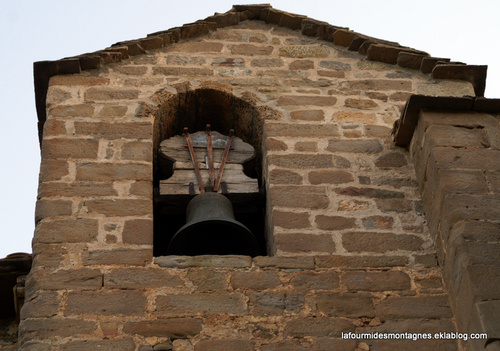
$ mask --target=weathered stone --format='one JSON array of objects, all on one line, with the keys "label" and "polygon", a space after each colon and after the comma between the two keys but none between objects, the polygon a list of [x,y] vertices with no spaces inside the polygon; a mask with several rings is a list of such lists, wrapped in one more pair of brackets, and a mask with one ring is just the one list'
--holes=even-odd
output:
[{"label": "weathered stone", "polygon": [[254,67],[283,67],[285,62],[281,59],[271,58],[273,59],[267,58],[260,58],[258,59],[253,59],[251,62],[251,66]]},{"label": "weathered stone", "polygon": [[97,321],[69,318],[54,317],[49,319],[45,318],[29,319],[25,319],[20,323],[19,330],[21,336],[21,340],[25,340],[27,341],[40,338],[41,335],[45,338],[63,337],[77,337],[80,335],[92,335],[98,329]]},{"label": "weathered stone", "polygon": [[330,140],[326,150],[332,152],[362,153],[369,153],[367,154],[382,152],[383,148],[381,144],[378,140],[374,139],[367,139],[363,140]]},{"label": "weathered stone", "polygon": [[331,255],[329,256],[320,256],[316,258],[316,262],[319,268],[343,267],[354,268],[368,268],[372,267],[376,268],[393,267],[405,266],[408,262],[408,258],[401,256],[390,256],[386,255],[382,256],[351,256]]},{"label": "weathered stone", "polygon": [[292,278],[290,282],[294,287],[296,289],[301,291],[320,290],[333,290],[339,287],[339,281],[338,272],[320,272],[319,273],[311,272],[298,273]]},{"label": "weathered stone", "polygon": [[124,138],[129,139],[147,139],[152,137],[152,127],[150,123],[140,123],[136,122],[124,123],[113,122],[115,123],[103,122],[80,122],[76,121],[74,124],[75,130],[75,135],[85,136],[100,137],[111,140]]},{"label": "weathered stone", "polygon": [[367,217],[364,217],[362,220],[363,225],[365,229],[390,229],[393,227],[394,223],[394,218],[387,216],[371,216]]},{"label": "weathered stone", "polygon": [[310,183],[315,185],[320,184],[339,184],[352,182],[354,180],[352,174],[348,172],[344,171],[324,170],[317,171],[313,171],[309,172],[308,177]]},{"label": "weathered stone", "polygon": [[84,203],[90,214],[91,212],[98,213],[107,216],[137,216],[152,215],[152,204],[150,200],[132,199],[119,199],[113,200],[103,199],[101,200],[97,199],[95,200],[89,200]]},{"label": "weathered stone", "polygon": [[122,234],[123,243],[128,244],[137,244],[139,245],[143,244],[148,245],[153,245],[153,221],[150,219],[133,219],[125,221],[125,222]]},{"label": "weathered stone", "polygon": [[157,75],[174,76],[210,76],[214,75],[214,71],[208,68],[190,67],[165,67],[157,66],[153,68],[153,73]]},{"label": "weathered stone", "polygon": [[40,222],[36,228],[34,241],[42,243],[65,243],[70,242],[74,243],[79,242],[91,242],[96,239],[98,232],[98,221],[94,219],[77,218],[79,219],[56,220]]},{"label": "weathered stone", "polygon": [[320,154],[316,155],[292,154],[285,155],[272,155],[268,156],[268,160],[269,164],[281,167],[288,168],[295,168],[299,169],[310,168],[329,168],[333,167],[333,161],[331,155],[324,155]]},{"label": "weathered stone", "polygon": [[35,213],[35,223],[37,223],[44,219],[61,216],[68,216],[72,214],[72,202],[65,200],[49,200],[41,199],[36,202]]},{"label": "weathered stone", "polygon": [[68,175],[69,171],[68,164],[66,160],[57,160],[43,159],[40,165],[39,180],[40,184],[51,181],[59,180],[63,177]]},{"label": "weathered stone", "polygon": [[275,234],[275,245],[278,250],[283,252],[296,253],[323,252],[330,253],[335,250],[335,244],[331,235],[327,234]]},{"label": "weathered stone", "polygon": [[83,254],[83,259],[84,265],[123,265],[142,266],[147,264],[151,261],[152,255],[152,249],[134,249],[116,248],[112,250],[106,250],[84,251]]},{"label": "weathered stone", "polygon": [[106,105],[108,106],[103,106],[101,110],[99,112],[99,116],[104,118],[117,117],[121,117],[125,116],[128,110],[128,106],[114,105]]},{"label": "weathered stone", "polygon": [[359,109],[370,109],[377,108],[378,104],[372,100],[366,99],[361,99],[347,98],[343,104],[347,107]]},{"label": "weathered stone", "polygon": [[103,277],[100,270],[83,268],[84,269],[71,269],[59,270],[56,272],[50,272],[43,269],[38,269],[34,270],[27,276],[26,286],[28,290],[35,291],[39,289],[48,290],[73,289],[101,289]]},{"label": "weathered stone", "polygon": [[387,199],[375,199],[376,204],[378,209],[383,212],[397,212],[406,213],[412,210],[413,206],[411,201],[407,199],[401,198],[391,198]]},{"label": "weathered stone", "polygon": [[279,136],[284,137],[288,136],[293,137],[308,137],[314,135],[317,137],[330,137],[339,135],[338,128],[336,125],[321,124],[319,125],[309,124],[298,126],[293,124],[275,123],[267,123],[264,128],[264,131],[266,135],[271,137],[275,137]]},{"label": "weathered stone", "polygon": [[112,269],[104,274],[103,286],[107,288],[116,289],[139,289],[150,288],[173,287],[184,287],[184,281],[177,276],[175,276],[164,270],[159,269],[141,268],[129,267],[127,268]]},{"label": "weathered stone", "polygon": [[351,252],[377,252],[382,253],[388,251],[395,251],[399,250],[412,251],[418,251],[421,247],[423,242],[422,239],[416,236],[404,234],[381,233],[367,232],[351,232],[342,234],[342,242],[345,249]]},{"label": "weathered stone", "polygon": [[131,164],[120,164],[108,162],[106,163],[91,163],[87,162],[77,164],[76,171],[76,178],[79,180],[92,180],[96,181],[119,180],[150,180],[152,176],[152,169],[151,165],[139,164],[129,163]]},{"label": "weathered stone", "polygon": [[96,350],[103,349],[101,350],[118,351],[135,351],[136,347],[134,340],[131,338],[125,338],[121,339],[106,339],[97,341],[91,340],[87,340],[71,341],[63,345],[63,351],[77,351]]},{"label": "weathered stone", "polygon": [[249,306],[251,313],[258,316],[273,315],[282,315],[286,313],[298,313],[303,308],[304,302],[304,297],[302,294],[291,292],[258,292],[249,295]]},{"label": "weathered stone", "polygon": [[355,80],[349,81],[344,84],[347,89],[353,91],[359,90],[360,91],[371,91],[369,90],[378,91],[387,91],[391,90],[400,91],[412,91],[412,82],[409,80],[400,80],[368,79],[363,80]]},{"label": "weathered stone", "polygon": [[[275,206],[298,208],[296,207],[313,209],[326,208],[329,204],[329,200],[323,187],[303,186],[273,186],[270,190],[272,205]],[[289,195],[293,194],[293,196]]]},{"label": "weathered stone", "polygon": [[254,351],[254,342],[250,340],[244,339],[221,339],[219,340],[202,340],[195,344],[194,351],[215,351],[213,350],[222,351],[232,351],[236,350],[241,351]]},{"label": "weathered stone", "polygon": [[230,50],[232,54],[236,55],[257,56],[255,55],[263,56],[267,56],[271,54],[273,52],[274,48],[273,46],[261,46],[250,44],[239,44],[235,45],[229,45],[228,47]]},{"label": "weathered stone", "polygon": [[171,318],[167,319],[158,319],[151,321],[136,321],[124,323],[123,331],[128,334],[136,334],[148,337],[164,337],[172,339],[181,339],[196,335],[200,333],[202,329],[202,324],[199,319],[191,318]]},{"label": "weathered stone", "polygon": [[302,152],[317,152],[318,148],[317,146],[317,142],[309,141],[300,141],[302,142],[298,142],[294,145],[294,149],[297,151]]},{"label": "weathered stone", "polygon": [[84,197],[107,196],[117,196],[118,194],[111,181],[106,182],[74,182],[70,183],[50,182],[41,183],[39,186],[38,195],[40,197],[53,197],[57,196],[74,197]]},{"label": "weathered stone", "polygon": [[311,57],[318,58],[326,57],[330,54],[330,50],[327,46],[319,45],[309,45],[305,46],[299,45],[295,45],[291,46],[284,46],[280,47],[279,51],[279,55],[284,57],[301,58],[307,58]]},{"label": "weathered stone", "polygon": [[296,60],[289,64],[289,69],[294,70],[304,70],[313,69],[314,67],[314,62],[311,60]]},{"label": "weathered stone", "polygon": [[229,314],[240,315],[246,313],[246,309],[242,293],[235,293],[215,292],[213,293],[204,293],[169,295],[159,295],[156,299],[156,309],[154,312],[155,315],[170,316],[178,316],[202,314]]},{"label": "weathered stone", "polygon": [[49,85],[50,86],[64,85],[69,86],[89,86],[104,85],[109,83],[109,79],[100,77],[89,76],[73,75],[57,75],[50,78]]},{"label": "weathered stone", "polygon": [[281,341],[283,342],[279,342],[271,344],[267,344],[262,346],[262,351],[307,351],[307,349],[302,346],[297,342],[295,341]]},{"label": "weathered stone", "polygon": [[295,172],[287,170],[277,169],[273,169],[269,174],[269,180],[270,184],[301,184],[302,182],[302,176],[299,174]]},{"label": "weathered stone", "polygon": [[334,231],[339,230],[350,229],[356,227],[355,222],[356,222],[355,218],[351,218],[339,216],[335,216],[317,215],[315,219],[315,222],[319,229],[326,230],[332,230]]},{"label": "weathered stone", "polygon": [[218,255],[183,256],[172,256],[155,257],[155,263],[161,267],[176,268],[201,267],[220,267],[243,268],[249,268],[252,264],[252,260],[250,256],[227,255],[220,256]]},{"label": "weathered stone", "polygon": [[347,188],[341,188],[335,189],[336,193],[341,195],[356,196],[372,198],[380,199],[395,198],[405,198],[405,193],[397,191],[393,191],[382,189],[366,187],[365,188],[351,187],[345,187]]},{"label": "weathered stone", "polygon": [[355,328],[353,324],[345,319],[335,318],[318,317],[314,318],[295,319],[287,323],[285,327],[284,334],[288,336],[301,338],[310,336],[315,337],[340,337],[342,332],[354,332]]},{"label": "weathered stone", "polygon": [[299,95],[281,95],[278,100],[278,105],[283,106],[305,106],[309,105],[316,106],[333,106],[336,104],[337,100],[334,96],[321,96]]},{"label": "weathered stone", "polygon": [[303,212],[298,213],[294,212],[289,212],[273,210],[273,221],[274,225],[280,227],[290,229],[300,229],[309,228],[311,225],[309,218],[309,213]]},{"label": "weathered stone", "polygon": [[61,302],[61,298],[57,292],[47,291],[43,292],[37,292],[35,296],[26,301],[25,302],[21,311],[21,318],[24,319],[28,318],[45,317],[51,317],[56,315],[59,310]]},{"label": "weathered stone", "polygon": [[320,292],[322,293],[317,293],[307,298],[309,304],[316,307],[318,311],[325,314],[330,317],[374,317],[374,310],[371,295],[366,293],[348,293],[326,292]]},{"label": "weathered stone", "polygon": [[103,291],[73,291],[68,293],[66,304],[65,315],[127,315],[141,315],[145,313],[147,300],[143,291],[133,290],[123,290]]},{"label": "weathered stone", "polygon": [[430,296],[400,297],[394,296],[386,299],[379,303],[376,307],[377,316],[383,320],[400,319],[425,318],[451,318],[452,314],[447,296]]},{"label": "weathered stone", "polygon": [[255,265],[261,267],[265,268],[269,268],[273,267],[275,268],[292,269],[314,269],[314,261],[313,257],[290,257],[268,256],[259,256],[254,258]]},{"label": "weathered stone", "polygon": [[290,112],[290,116],[292,120],[316,121],[323,121],[324,119],[324,114],[323,110],[301,110],[297,111],[294,111]]},{"label": "weathered stone", "polygon": [[375,164],[377,167],[384,168],[395,168],[405,166],[407,165],[407,161],[405,155],[401,153],[395,152],[390,152],[379,157],[375,160]]},{"label": "weathered stone", "polygon": [[411,288],[411,282],[410,278],[406,273],[399,271],[373,272],[357,272],[353,271],[344,273],[341,278],[342,284],[350,291],[379,291],[402,290],[407,290]]},{"label": "weathered stone", "polygon": [[98,141],[93,139],[58,138],[52,139],[45,139],[42,144],[42,159],[46,160],[55,159],[78,159],[82,158],[89,159],[96,159],[98,150]]},{"label": "weathered stone", "polygon": [[139,95],[140,91],[135,89],[101,88],[91,88],[86,91],[85,96],[85,101],[89,102],[94,101],[107,101],[126,100],[130,100],[137,99]]},{"label": "weathered stone", "polygon": [[211,268],[205,268],[199,269],[195,268],[197,269],[192,269],[188,272],[187,277],[192,283],[196,290],[201,292],[221,290],[227,290],[229,285],[227,281],[226,272],[221,272],[215,271]]},{"label": "weathered stone", "polygon": [[259,271],[257,272],[234,272],[231,276],[231,281],[230,279],[231,286],[235,289],[265,290],[277,287],[281,283],[279,278],[276,272],[271,272]]},{"label": "weathered stone", "polygon": [[170,52],[195,53],[218,53],[222,51],[223,47],[223,43],[213,42],[191,41],[176,45],[170,46],[167,51]]},{"label": "weathered stone", "polygon": [[312,346],[312,350],[317,351],[348,351],[357,349],[358,342],[357,340],[343,339],[334,338],[326,337],[318,337],[313,340]]}]

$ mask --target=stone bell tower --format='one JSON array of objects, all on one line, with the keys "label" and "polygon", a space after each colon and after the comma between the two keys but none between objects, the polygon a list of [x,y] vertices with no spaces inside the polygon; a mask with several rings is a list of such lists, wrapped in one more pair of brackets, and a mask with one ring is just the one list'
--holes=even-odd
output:
[{"label": "stone bell tower", "polygon": [[[128,350],[132,351],[277,350],[385,350],[389,349],[478,350],[498,348],[498,269],[499,167],[499,101],[482,98],[487,67],[453,63],[418,50],[263,5],[236,5],[228,12],[72,58],[34,64],[42,159],[33,246],[33,265],[26,281],[26,298],[19,327],[19,350]],[[239,150],[230,151],[226,171],[227,191],[219,191],[234,209],[235,220],[251,229],[262,249],[256,254],[222,254],[199,251],[194,254],[171,254],[165,248],[186,221],[186,206],[199,190],[193,163],[182,141],[184,128],[204,136],[207,124],[226,139],[231,131],[253,156],[238,164],[229,161]],[[438,333],[480,333],[476,340],[434,336]],[[229,177],[237,167],[236,188],[253,187],[251,191],[233,191]],[[197,163],[206,174],[205,145]],[[376,338],[379,332],[392,338]],[[221,155],[217,149],[215,168]]]}]

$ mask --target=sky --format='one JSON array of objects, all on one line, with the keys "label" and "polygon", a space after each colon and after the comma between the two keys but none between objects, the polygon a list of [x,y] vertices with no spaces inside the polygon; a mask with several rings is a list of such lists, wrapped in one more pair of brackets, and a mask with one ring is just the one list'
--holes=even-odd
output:
[{"label": "sky", "polygon": [[[233,4],[259,3],[253,1],[219,0],[203,1],[185,0],[181,1],[161,0],[88,0],[84,1],[58,0],[0,0],[0,107],[0,163],[4,165],[0,169],[0,259],[13,252],[31,252],[31,242],[34,231],[34,211],[37,193],[40,150],[38,142],[33,80],[33,62],[60,59],[103,49],[117,42],[145,37],[149,34],[206,18],[216,12],[223,13],[231,9]],[[500,22],[497,17],[500,12],[500,1],[496,0],[410,0],[310,0],[306,1],[280,0],[269,3],[276,9],[303,15],[338,26],[347,27],[356,32],[391,41],[426,52],[435,57],[442,57],[475,65],[489,65],[485,97],[500,98]]]}]

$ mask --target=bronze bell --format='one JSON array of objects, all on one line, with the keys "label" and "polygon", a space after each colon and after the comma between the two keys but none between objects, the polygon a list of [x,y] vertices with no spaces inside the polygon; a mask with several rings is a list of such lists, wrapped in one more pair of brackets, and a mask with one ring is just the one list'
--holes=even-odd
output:
[{"label": "bronze bell", "polygon": [[259,246],[256,239],[250,230],[241,223],[235,220],[232,204],[224,195],[213,192],[205,192],[194,197],[188,204],[186,214],[186,224],[178,230],[171,240],[167,250],[167,254],[172,255],[202,255],[206,254],[221,255],[227,254],[257,256],[259,251]]}]

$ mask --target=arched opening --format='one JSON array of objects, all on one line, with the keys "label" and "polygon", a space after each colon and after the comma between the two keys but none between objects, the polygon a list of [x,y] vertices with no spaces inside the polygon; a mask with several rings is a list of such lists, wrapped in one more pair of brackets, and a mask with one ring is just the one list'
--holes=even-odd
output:
[{"label": "arched opening", "polygon": [[226,196],[231,201],[234,211],[235,219],[245,225],[256,237],[260,245],[259,255],[266,255],[265,210],[265,195],[262,174],[262,116],[257,107],[251,102],[233,95],[232,91],[225,86],[200,87],[192,89],[188,86],[181,86],[176,93],[160,92],[154,96],[159,106],[156,115],[154,141],[154,192],[154,256],[161,256],[167,254],[166,249],[175,233],[186,223],[186,209],[187,205],[194,195],[188,193],[174,196],[166,196],[160,193],[159,188],[161,180],[171,177],[173,173],[173,162],[158,152],[160,143],[164,140],[183,133],[185,126],[192,133],[205,130],[207,124],[211,124],[211,129],[225,135],[229,134],[230,129],[234,129],[234,135],[255,148],[255,157],[243,165],[245,175],[258,180],[260,192],[251,194],[232,194],[228,192]]}]

